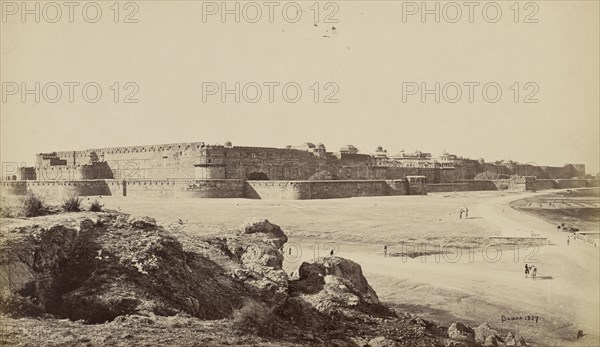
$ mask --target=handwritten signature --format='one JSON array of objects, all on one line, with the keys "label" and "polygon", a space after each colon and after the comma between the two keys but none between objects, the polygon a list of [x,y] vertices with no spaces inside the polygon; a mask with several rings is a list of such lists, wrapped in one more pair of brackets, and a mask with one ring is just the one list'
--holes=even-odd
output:
[{"label": "handwritten signature", "polygon": [[508,316],[502,315],[501,318],[502,323],[506,322],[507,321],[515,321],[519,320],[524,321],[529,321],[534,322],[537,324],[539,320],[539,316],[535,315],[515,316]]}]

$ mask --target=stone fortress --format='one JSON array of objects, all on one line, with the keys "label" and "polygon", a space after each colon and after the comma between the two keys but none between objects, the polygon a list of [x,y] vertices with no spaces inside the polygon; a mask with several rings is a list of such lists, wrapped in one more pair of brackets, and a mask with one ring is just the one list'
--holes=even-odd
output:
[{"label": "stone fortress", "polygon": [[[14,172],[4,172],[2,186],[3,193],[22,194],[28,189],[61,194],[178,197],[237,197],[283,199],[303,199],[390,195],[420,195],[432,191],[485,190],[510,188],[515,189],[555,188],[565,184],[577,186],[596,185],[594,181],[585,180],[585,166],[568,164],[562,167],[546,167],[529,164],[519,164],[511,161],[487,163],[482,159],[474,160],[446,153],[434,158],[431,154],[418,151],[410,153],[404,151],[392,156],[380,146],[371,154],[362,154],[354,145],[346,145],[337,152],[328,152],[323,144],[305,143],[301,145],[278,148],[233,146],[230,141],[220,145],[210,145],[203,142],[191,142],[156,145],[102,148],[85,150],[44,153],[37,154],[35,166],[15,168]],[[493,173],[493,180],[474,179],[483,172]]]}]

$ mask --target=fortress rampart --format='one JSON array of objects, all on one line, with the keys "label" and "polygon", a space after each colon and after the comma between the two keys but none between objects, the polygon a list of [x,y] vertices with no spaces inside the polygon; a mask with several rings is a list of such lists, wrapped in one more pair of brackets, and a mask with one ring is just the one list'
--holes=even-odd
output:
[{"label": "fortress rampart", "polygon": [[209,145],[202,142],[179,143],[87,149],[83,150],[50,152],[37,154],[34,167],[24,167],[9,173],[3,168],[3,180],[67,181],[97,179],[222,179],[271,180],[313,180],[313,176],[326,171],[335,180],[396,180],[411,176],[426,176],[429,183],[451,183],[474,179],[478,174],[489,173],[495,176],[535,176],[540,179],[570,179],[574,177],[583,178],[586,168],[582,165],[566,165],[562,167],[542,167],[529,164],[520,164],[509,161],[502,164],[479,161],[446,154],[439,158],[432,158],[420,152],[391,157],[379,147],[375,154],[359,154],[357,149],[350,145],[337,152],[327,152],[324,145],[305,144],[301,146],[281,148],[234,146],[229,143],[222,145]]},{"label": "fortress rampart", "polygon": [[238,198],[286,200],[293,199],[319,199],[342,198],[365,196],[379,196],[421,194],[426,194],[427,190],[426,179],[422,177],[412,177],[407,180],[365,180],[307,181],[251,181],[232,179],[194,180],[90,180],[68,181],[28,181],[0,182],[0,191],[1,195],[25,195],[28,190],[44,197],[64,198],[71,195],[82,196],[123,196],[161,198]]},{"label": "fortress rampart", "polygon": [[428,184],[425,176],[410,176],[403,180],[359,180],[299,181],[253,181],[233,179],[193,180],[89,180],[61,181],[0,181],[0,194],[4,196],[9,195],[25,195],[28,190],[45,197],[63,198],[71,195],[84,196],[121,196],[163,198],[241,198],[283,200],[323,199],[376,196],[425,195],[429,192],[443,192],[497,190],[510,190],[517,191],[572,188],[600,187],[600,180],[539,180],[533,179],[509,180],[467,181],[437,184]]},{"label": "fortress rampart", "polygon": [[[163,197],[197,197],[302,199],[340,198],[358,196],[416,195],[432,192],[483,190],[532,190],[589,186],[591,182],[581,179],[575,181],[572,177],[582,178],[585,171],[584,165],[566,165],[560,168],[544,167],[507,161],[502,164],[492,164],[447,154],[433,160],[430,154],[419,152],[390,156],[380,147],[372,154],[359,154],[357,148],[351,145],[344,146],[339,152],[327,152],[324,145],[307,143],[301,146],[280,148],[233,146],[228,142],[223,145],[208,145],[203,142],[189,142],[156,145],[117,147],[43,153],[37,154],[35,167],[14,167],[12,173],[3,172],[2,190],[8,194],[24,194],[26,189],[60,195],[113,195]],[[493,179],[479,179],[487,175],[497,177]]]}]

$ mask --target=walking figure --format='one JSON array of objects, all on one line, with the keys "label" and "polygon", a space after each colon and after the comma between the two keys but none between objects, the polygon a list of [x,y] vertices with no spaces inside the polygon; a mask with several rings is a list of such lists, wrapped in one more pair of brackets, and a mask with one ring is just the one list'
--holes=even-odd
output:
[{"label": "walking figure", "polygon": [[528,265],[529,264],[525,264],[525,276],[527,279],[530,271],[530,269]]},{"label": "walking figure", "polygon": [[537,268],[534,266],[532,266],[531,269],[532,278],[535,280],[537,273]]},{"label": "walking figure", "polygon": [[384,257],[387,257],[387,245],[384,245]]},{"label": "walking figure", "polygon": [[570,237],[568,237],[567,241],[567,245],[571,244],[570,243]]},{"label": "walking figure", "polygon": [[464,205],[465,215],[465,219],[468,219],[468,215],[469,211],[467,207],[465,206]]}]

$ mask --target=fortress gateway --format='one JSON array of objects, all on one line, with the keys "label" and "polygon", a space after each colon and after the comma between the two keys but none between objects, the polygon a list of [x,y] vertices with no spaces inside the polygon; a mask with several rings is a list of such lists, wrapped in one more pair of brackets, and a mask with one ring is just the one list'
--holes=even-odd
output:
[{"label": "fortress gateway", "polygon": [[[396,155],[390,155],[380,146],[372,154],[359,154],[357,148],[351,145],[344,146],[339,152],[328,152],[323,144],[306,143],[300,146],[280,148],[250,147],[233,146],[230,142],[220,145],[209,145],[202,142],[105,148],[37,154],[35,167],[20,167],[15,174],[4,175],[3,190],[8,193],[21,194],[28,189],[62,194],[97,195],[135,195],[169,197],[232,197],[300,199],[390,195],[426,194],[429,186],[436,190],[474,190],[479,188],[463,186],[483,172],[495,172],[497,177],[530,176],[545,179],[583,178],[585,167],[576,165],[568,165],[558,168],[516,164],[511,161],[491,164],[446,153],[437,158],[422,152],[407,153],[403,151]],[[497,189],[497,185],[487,183],[487,189]],[[483,181],[476,181],[481,189]]]}]

